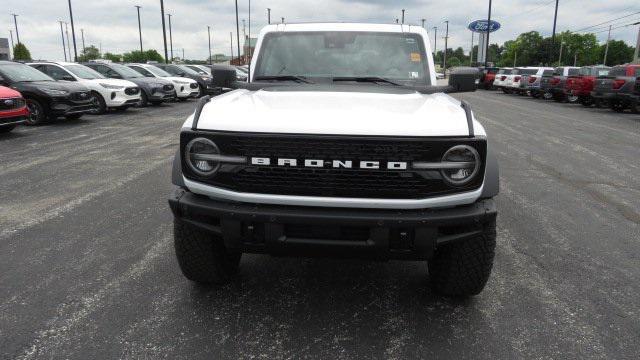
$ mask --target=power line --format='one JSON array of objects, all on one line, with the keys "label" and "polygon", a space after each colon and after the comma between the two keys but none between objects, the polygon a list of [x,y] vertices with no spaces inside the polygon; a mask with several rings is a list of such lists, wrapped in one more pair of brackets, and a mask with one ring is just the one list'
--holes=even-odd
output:
[{"label": "power line", "polygon": [[604,24],[608,24],[608,23],[616,21],[622,19],[630,17],[637,14],[640,14],[640,11],[633,13],[620,17],[603,22],[598,24],[572,31],[575,32],[581,32],[585,30],[600,26]]},{"label": "power line", "polygon": [[640,21],[640,17],[639,19],[625,19],[622,21],[617,21],[610,24],[600,26],[592,28],[588,30],[580,31],[580,33],[584,33],[595,32],[602,30],[604,30],[608,31],[608,27],[611,26],[616,26],[624,24],[622,23],[626,23],[629,21]]},{"label": "power line", "polygon": [[[614,30],[627,27],[636,25],[640,24],[640,22],[636,22],[634,23],[630,23],[628,24],[615,27],[612,27],[611,30]],[[593,32],[593,34],[596,34],[609,31],[609,29],[605,29],[607,30],[596,31],[598,32]]]}]

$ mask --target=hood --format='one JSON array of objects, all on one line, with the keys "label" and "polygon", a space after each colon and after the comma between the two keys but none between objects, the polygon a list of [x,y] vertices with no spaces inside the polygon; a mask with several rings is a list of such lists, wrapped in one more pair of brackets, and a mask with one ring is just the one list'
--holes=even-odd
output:
[{"label": "hood", "polygon": [[159,85],[157,86],[169,85],[173,85],[173,83],[172,82],[162,78],[148,77],[142,77],[138,78],[134,78],[126,79],[140,86],[152,86]]},{"label": "hood", "polygon": [[105,84],[114,86],[129,87],[134,87],[137,85],[133,82],[128,80],[117,79],[107,78],[103,78],[105,79],[100,79],[86,80],[93,83],[98,84]]},{"label": "hood", "polygon": [[[466,116],[458,101],[445,94],[424,95],[413,91],[372,92],[340,91],[307,91],[278,89],[274,88],[256,91],[238,90],[216,97],[204,107],[198,122],[198,129],[225,131],[275,133],[389,136],[469,136],[469,131]],[[484,129],[475,122],[475,135],[484,135]],[[191,118],[185,123],[185,127],[191,127]]]},{"label": "hood", "polygon": [[59,81],[36,81],[34,82],[19,82],[14,84],[18,90],[23,89],[34,89],[39,90],[44,89],[48,89],[65,90],[69,92],[77,92],[90,91],[87,87],[81,84],[75,82]]},{"label": "hood", "polygon": [[190,78],[184,77],[176,77],[172,76],[170,77],[166,77],[162,78],[164,79],[174,82],[174,83],[179,82],[191,84],[192,83],[197,83],[196,81]]},{"label": "hood", "polygon": [[0,86],[0,98],[17,98],[22,97],[20,93],[17,91],[8,87]]}]

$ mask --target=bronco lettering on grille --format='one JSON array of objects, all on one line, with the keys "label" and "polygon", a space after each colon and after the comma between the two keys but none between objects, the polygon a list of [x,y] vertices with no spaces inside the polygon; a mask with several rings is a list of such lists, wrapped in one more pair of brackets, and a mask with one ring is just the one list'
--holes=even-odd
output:
[{"label": "bronco lettering on grille", "polygon": [[[349,169],[354,168],[354,161],[348,160],[333,160],[311,159],[306,159],[299,161],[297,159],[279,158],[275,159],[259,157],[251,157],[251,165],[268,166],[272,165],[282,167],[295,167],[318,168],[344,168]],[[379,169],[384,168],[390,170],[407,170],[407,162],[389,161],[385,163],[380,161],[360,161],[356,163],[356,168],[363,169]]]}]

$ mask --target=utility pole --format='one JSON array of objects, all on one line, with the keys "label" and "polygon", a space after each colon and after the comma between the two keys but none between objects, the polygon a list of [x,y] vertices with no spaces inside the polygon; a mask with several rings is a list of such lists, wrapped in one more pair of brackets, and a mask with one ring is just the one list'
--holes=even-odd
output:
[{"label": "utility pole", "polygon": [[396,24],[399,24],[399,20],[397,17],[395,20]]},{"label": "utility pole", "polygon": [[551,47],[552,45],[552,50],[550,53],[550,60],[551,62],[553,58],[553,54],[555,50],[555,39],[556,33],[557,17],[559,4],[559,0],[556,0],[553,26],[552,35],[552,42]]},{"label": "utility pole", "polygon": [[14,18],[14,23],[15,27],[16,35],[17,44],[20,44],[18,28],[17,23],[17,14],[11,14]]},{"label": "utility pole", "polygon": [[434,59],[437,55],[437,32],[438,28],[437,27],[433,27],[434,31],[434,50],[433,48],[434,54]]},{"label": "utility pole", "polygon": [[161,11],[162,25],[163,31],[164,49],[165,59],[165,63],[168,63],[168,53],[167,49],[166,32],[165,24],[164,7],[163,0],[160,0],[161,7]]},{"label": "utility pole", "polygon": [[402,24],[406,23],[405,22],[405,9],[402,9]]},{"label": "utility pole", "polygon": [[609,46],[611,35],[612,25],[609,25],[608,37],[607,40],[604,57],[603,65],[607,66],[606,65],[607,59],[608,54]]},{"label": "utility pole", "polygon": [[76,62],[78,61],[77,56],[77,48],[76,43],[75,32],[73,16],[71,2],[71,0],[68,0],[68,2],[70,17],[72,32],[73,43],[74,51],[74,62]]},{"label": "utility pole", "polygon": [[170,47],[171,61],[173,61],[174,57],[172,42],[172,31],[171,18],[172,14],[168,13],[167,12],[169,27],[170,43]]},{"label": "utility pole", "polygon": [[447,57],[448,39],[448,35],[449,21],[447,20],[446,22],[445,20],[446,26],[445,45],[443,66],[445,74],[446,77],[446,63]]},{"label": "utility pole", "polygon": [[[634,55],[634,61],[632,61],[636,64],[640,64],[640,28],[639,26],[638,32],[637,43]],[[637,23],[633,25],[640,25],[640,22]]]},{"label": "utility pole", "polygon": [[69,57],[69,61],[71,61],[71,53],[70,42],[68,28],[68,24],[69,23],[65,22],[65,29],[67,40],[67,44]]},{"label": "utility pole", "polygon": [[574,65],[572,66],[577,67],[577,57],[578,53],[576,52],[574,55]]},{"label": "utility pole", "polygon": [[141,6],[137,5],[134,6],[137,8],[137,14],[139,29],[139,36],[140,48],[140,52],[143,53],[143,48],[141,31],[141,27],[140,10]]},{"label": "utility pole", "polygon": [[286,23],[285,22],[285,18],[283,17],[281,17],[282,24]]},{"label": "utility pole", "polygon": [[208,38],[209,56],[209,65],[212,65],[212,61],[211,44],[211,39],[210,26],[207,26],[208,32]]},{"label": "utility pole", "polygon": [[230,51],[231,56],[231,60],[230,63],[234,62],[233,61],[233,34],[234,33],[230,32],[230,36],[231,42],[230,41],[231,47],[230,45],[231,53]]},{"label": "utility pole", "polygon": [[489,49],[491,26],[492,3],[492,0],[489,0],[488,20],[487,25],[486,41],[485,46],[485,55],[484,53],[485,60],[484,64],[485,68],[488,67],[489,57]]},{"label": "utility pole", "polygon": [[[15,55],[13,54],[14,46],[13,37],[13,33],[11,29],[9,29],[11,41],[11,44],[10,55]],[[15,58],[13,57],[15,56],[10,56],[11,59]],[[65,57],[66,55],[66,49],[65,51]]]},{"label": "utility pole", "polygon": [[239,63],[237,64],[240,65],[240,59],[241,55],[240,50],[240,45],[239,26],[238,6],[238,0],[235,0],[235,5],[236,25],[237,45],[237,51]]},{"label": "utility pole", "polygon": [[84,33],[82,27],[81,29],[81,38],[82,42],[83,54],[87,53],[86,52],[86,50],[84,38]]},{"label": "utility pole", "polygon": [[184,49],[183,47],[182,49],[182,60],[184,61],[185,60]]},{"label": "utility pole", "polygon": [[248,0],[248,50],[249,54],[248,59],[248,81],[250,81],[251,75],[251,60],[252,56],[251,37],[251,0]]},{"label": "utility pole", "polygon": [[563,48],[564,44],[563,37],[561,37],[561,45],[559,55],[558,66],[562,66],[562,58]]},{"label": "utility pole", "polygon": [[422,28],[425,28],[425,25],[426,19],[422,18],[424,19],[421,19],[422,24]]},{"label": "utility pole", "polygon": [[513,66],[515,69],[517,62],[517,48],[515,49],[514,58],[514,66]]},{"label": "utility pole", "polygon": [[246,23],[245,19],[242,19],[243,27],[243,39],[246,39]]},{"label": "utility pole", "polygon": [[267,8],[268,22],[269,26],[271,23],[271,9],[269,8]]},{"label": "utility pole", "polygon": [[62,40],[62,44],[64,55],[65,62],[67,61],[67,57],[65,41],[64,33],[62,23],[63,25],[63,21],[58,21],[60,25],[61,34]]}]

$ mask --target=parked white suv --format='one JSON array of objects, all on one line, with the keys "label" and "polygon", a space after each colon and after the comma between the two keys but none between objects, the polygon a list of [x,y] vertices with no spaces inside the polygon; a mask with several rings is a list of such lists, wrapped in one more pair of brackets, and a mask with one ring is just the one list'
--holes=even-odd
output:
[{"label": "parked white suv", "polygon": [[513,70],[513,68],[501,68],[496,75],[494,80],[493,87],[496,89],[502,89],[505,83],[507,76],[511,74]]},{"label": "parked white suv", "polygon": [[141,99],[140,88],[133,82],[126,80],[107,78],[94,70],[81,64],[65,62],[34,62],[28,64],[53,78],[58,81],[63,81],[76,82],[85,86],[90,89],[97,109],[93,113],[100,114],[105,113],[108,109],[125,110],[129,107],[139,104]]},{"label": "parked white suv", "polygon": [[147,77],[151,77],[162,78],[171,81],[174,85],[178,100],[185,100],[189,98],[196,98],[200,96],[200,89],[197,82],[191,78],[173,76],[165,71],[151,64],[127,64],[128,67]]}]

